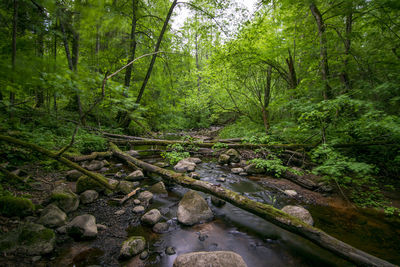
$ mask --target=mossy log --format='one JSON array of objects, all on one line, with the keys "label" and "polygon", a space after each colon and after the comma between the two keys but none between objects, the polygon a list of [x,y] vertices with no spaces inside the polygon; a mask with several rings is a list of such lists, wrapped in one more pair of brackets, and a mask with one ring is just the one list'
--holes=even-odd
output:
[{"label": "mossy log", "polygon": [[89,160],[93,160],[99,158],[107,158],[112,156],[112,152],[108,151],[104,152],[92,152],[91,154],[87,155],[78,155],[70,153],[64,153],[64,156],[69,159],[75,162],[80,162]]},{"label": "mossy log", "polygon": [[277,209],[270,205],[261,203],[250,199],[235,192],[229,190],[221,186],[216,185],[203,181],[193,179],[183,174],[160,168],[132,157],[121,151],[116,145],[111,143],[110,148],[113,152],[115,156],[127,161],[131,162],[147,171],[156,173],[162,176],[166,180],[180,185],[189,188],[210,194],[222,199],[236,206],[254,214],[288,231],[298,235],[331,252],[343,258],[360,266],[396,266],[392,264],[353,247],[329,235],[323,231],[307,224]]},{"label": "mossy log", "polygon": [[100,183],[103,186],[111,190],[114,190],[114,186],[110,185],[105,177],[101,175],[87,170],[75,163],[62,156],[57,156],[57,152],[53,152],[37,145],[33,144],[8,136],[0,135],[0,140],[17,145],[36,151],[56,160],[64,164],[69,167],[77,170]]},{"label": "mossy log", "polygon": [[2,172],[6,177],[19,182],[21,183],[25,183],[24,179],[13,173],[9,171],[5,168],[0,165],[0,172]]}]

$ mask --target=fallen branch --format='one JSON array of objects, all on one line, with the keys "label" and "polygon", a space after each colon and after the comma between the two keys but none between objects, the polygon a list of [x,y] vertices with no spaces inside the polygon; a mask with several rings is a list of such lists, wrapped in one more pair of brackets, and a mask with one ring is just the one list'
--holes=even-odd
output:
[{"label": "fallen branch", "polygon": [[0,171],[7,177],[13,180],[15,180],[21,183],[25,183],[24,179],[20,177],[12,172],[9,171],[4,167],[0,165]]},{"label": "fallen branch", "polygon": [[210,194],[220,198],[236,206],[254,214],[284,229],[301,236],[309,240],[320,247],[328,250],[337,255],[358,265],[365,266],[395,266],[390,263],[355,248],[331,236],[319,229],[309,225],[277,209],[270,205],[254,201],[237,193],[220,186],[215,185],[207,182],[193,179],[183,174],[178,173],[160,168],[134,158],[121,151],[117,146],[111,143],[110,147],[115,156],[119,157],[124,160],[132,162],[147,171],[156,173],[162,176],[163,179],[180,185],[189,188]]},{"label": "fallen branch", "polygon": [[112,198],[112,200],[116,201],[121,205],[137,193],[137,191],[141,189],[140,187],[139,187],[135,189],[124,197],[122,199]]},{"label": "fallen branch", "polygon": [[114,186],[110,185],[105,177],[101,175],[87,170],[83,168],[77,164],[71,161],[64,157],[57,155],[57,152],[53,152],[46,149],[37,145],[33,144],[8,136],[0,135],[0,140],[17,145],[36,151],[56,160],[64,164],[69,167],[77,170],[98,182],[105,187],[109,189],[114,190]]}]

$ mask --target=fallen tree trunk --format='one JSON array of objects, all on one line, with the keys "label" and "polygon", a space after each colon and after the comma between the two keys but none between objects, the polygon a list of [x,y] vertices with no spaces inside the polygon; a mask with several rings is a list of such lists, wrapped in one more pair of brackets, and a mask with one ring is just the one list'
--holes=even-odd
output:
[{"label": "fallen tree trunk", "polygon": [[222,199],[236,206],[254,214],[288,231],[301,236],[319,246],[343,258],[361,266],[396,266],[392,264],[353,247],[331,236],[319,229],[309,225],[277,209],[270,205],[257,202],[225,188],[203,181],[193,179],[183,174],[160,168],[134,158],[121,151],[117,146],[111,143],[110,147],[116,157],[132,162],[147,171],[156,173],[162,176],[166,180],[183,186],[189,188],[210,194]]},{"label": "fallen tree trunk", "polygon": [[110,185],[105,177],[101,175],[87,170],[75,163],[62,156],[57,156],[57,152],[53,152],[34,144],[29,143],[9,136],[0,135],[0,140],[17,145],[27,148],[31,150],[36,151],[56,160],[59,161],[69,167],[77,170],[98,182],[102,185],[111,190],[114,190],[114,186]]},{"label": "fallen tree trunk", "polygon": [[112,156],[112,152],[108,151],[106,152],[92,152],[91,154],[87,155],[77,155],[65,152],[64,155],[67,158],[75,162],[80,162],[89,160],[93,160],[97,158],[103,158],[110,157]]}]

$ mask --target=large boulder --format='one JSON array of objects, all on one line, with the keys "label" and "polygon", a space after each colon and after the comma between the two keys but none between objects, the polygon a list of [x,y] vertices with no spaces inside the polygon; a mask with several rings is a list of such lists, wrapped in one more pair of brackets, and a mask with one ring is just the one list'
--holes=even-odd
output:
[{"label": "large boulder", "polygon": [[120,251],[120,258],[129,258],[134,256],[140,253],[145,250],[146,246],[146,241],[144,237],[140,236],[133,236],[123,242],[122,247]]},{"label": "large boulder", "polygon": [[53,251],[55,243],[56,237],[54,231],[43,226],[43,225],[31,223],[23,225],[16,229],[5,234],[0,236],[0,253],[12,253],[16,252],[21,254],[33,256],[34,255],[38,255],[47,254]]},{"label": "large boulder", "polygon": [[97,191],[93,190],[85,190],[80,196],[80,200],[82,204],[88,204],[93,202],[97,199],[99,195]]},{"label": "large boulder", "polygon": [[229,162],[238,163],[240,162],[240,155],[238,151],[234,149],[230,149],[224,153],[229,156]]},{"label": "large boulder", "polygon": [[63,225],[66,223],[67,215],[59,208],[55,205],[54,204],[50,204],[42,210],[40,218],[38,222],[46,226],[51,228],[55,228]]},{"label": "large boulder", "polygon": [[187,225],[193,225],[213,218],[213,214],[207,203],[204,198],[200,196],[196,191],[190,190],[183,197],[179,203],[178,207],[177,216],[180,223]]},{"label": "large boulder", "polygon": [[203,161],[199,158],[193,157],[188,157],[190,158],[186,158],[185,160],[192,163],[197,164],[201,163]]},{"label": "large boulder", "polygon": [[304,208],[300,206],[294,206],[288,205],[284,207],[283,206],[282,211],[292,216],[297,218],[310,225],[313,225],[314,223],[313,219],[309,211]]},{"label": "large boulder", "polygon": [[76,217],[69,223],[67,225],[67,233],[71,236],[76,239],[88,239],[95,238],[97,235],[98,231],[96,223],[96,218],[92,215],[88,214],[84,214]]},{"label": "large boulder", "polygon": [[141,217],[141,221],[146,224],[153,225],[157,223],[161,218],[162,217],[160,211],[156,209],[153,209],[147,212]]},{"label": "large boulder", "polygon": [[83,174],[80,171],[76,170],[71,170],[66,173],[66,178],[68,181],[72,181],[74,182],[78,180]]},{"label": "large boulder", "polygon": [[155,194],[166,195],[168,194],[168,192],[164,184],[162,181],[159,182],[151,186],[149,190],[151,190],[149,191]]},{"label": "large boulder", "polygon": [[191,172],[195,170],[196,166],[196,164],[187,160],[188,159],[183,159],[177,163],[174,167],[174,170],[177,172],[183,173],[186,172]]},{"label": "large boulder", "polygon": [[144,175],[142,171],[141,170],[137,170],[131,173],[126,177],[125,178],[126,180],[131,181],[135,181],[144,179]]},{"label": "large boulder", "polygon": [[74,193],[72,191],[66,184],[62,184],[58,186],[52,191],[52,192],[50,197],[53,202],[66,213],[74,211],[79,207],[79,203],[80,201],[78,196]]},{"label": "large boulder", "polygon": [[265,173],[265,169],[263,168],[257,168],[256,164],[252,163],[253,164],[250,164],[244,168],[244,171],[249,174],[251,175],[254,174],[260,174]]},{"label": "large boulder", "polygon": [[176,258],[173,264],[173,267],[188,267],[186,266],[195,267],[211,266],[214,267],[248,267],[241,256],[231,251],[215,251],[213,252],[193,252],[180,255]]}]

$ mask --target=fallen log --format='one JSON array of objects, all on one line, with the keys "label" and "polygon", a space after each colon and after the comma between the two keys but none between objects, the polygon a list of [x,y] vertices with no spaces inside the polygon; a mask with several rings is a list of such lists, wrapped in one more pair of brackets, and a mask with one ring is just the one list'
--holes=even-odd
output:
[{"label": "fallen log", "polygon": [[27,148],[31,150],[36,151],[47,156],[56,160],[64,164],[69,167],[77,170],[98,182],[102,185],[111,190],[114,190],[114,186],[110,185],[105,177],[101,175],[87,170],[75,163],[62,156],[57,156],[57,152],[53,152],[37,145],[33,144],[8,136],[0,135],[0,140],[17,145]]},{"label": "fallen log", "polygon": [[112,156],[112,152],[108,151],[106,152],[92,152],[91,154],[87,155],[77,155],[66,152],[64,154],[65,157],[75,162],[80,162],[89,160],[93,160],[97,158],[105,158],[110,157]]},{"label": "fallen log", "polygon": [[229,190],[221,186],[216,185],[203,181],[193,179],[183,174],[160,168],[132,157],[123,152],[114,144],[110,143],[110,148],[116,157],[132,162],[147,171],[156,173],[162,176],[163,179],[180,185],[189,188],[210,194],[222,199],[236,206],[254,214],[288,231],[303,237],[309,240],[315,244],[349,261],[361,266],[396,266],[392,264],[353,247],[331,236],[319,229],[309,225],[277,209],[270,205],[254,201],[235,192]]},{"label": "fallen log", "polygon": [[21,183],[25,183],[24,179],[14,173],[9,171],[4,167],[0,165],[0,172],[1,172],[8,178],[13,179],[11,180],[17,181]]}]

